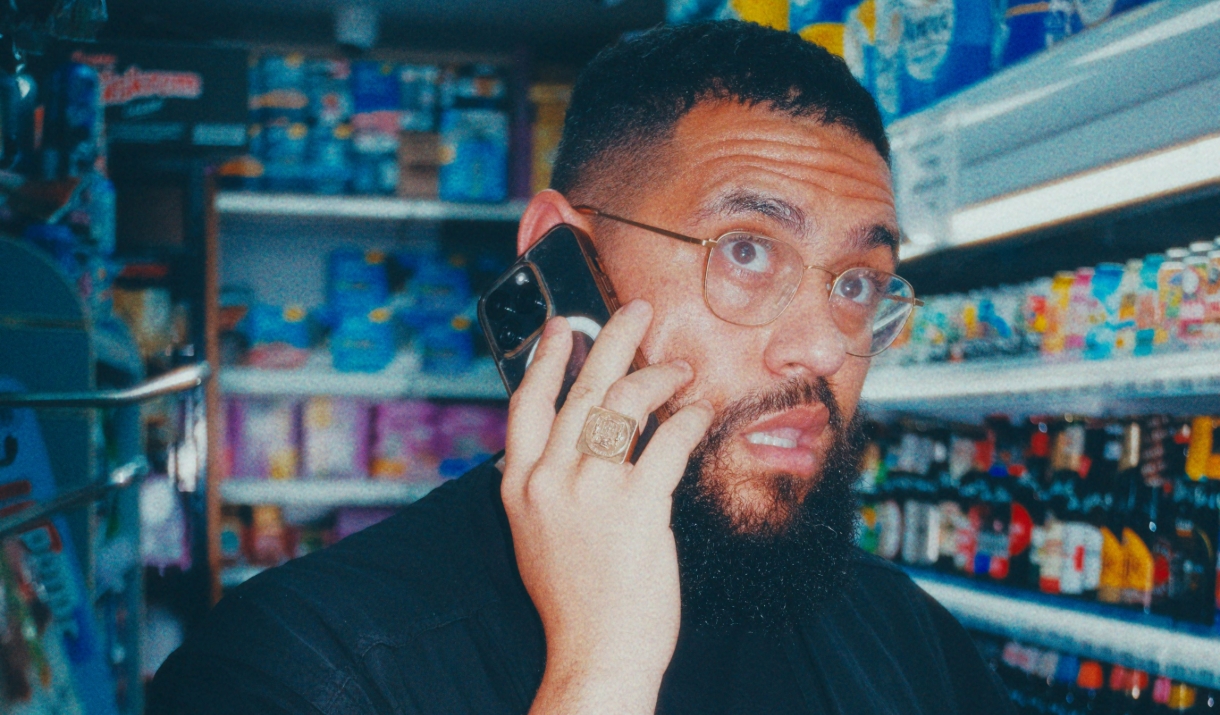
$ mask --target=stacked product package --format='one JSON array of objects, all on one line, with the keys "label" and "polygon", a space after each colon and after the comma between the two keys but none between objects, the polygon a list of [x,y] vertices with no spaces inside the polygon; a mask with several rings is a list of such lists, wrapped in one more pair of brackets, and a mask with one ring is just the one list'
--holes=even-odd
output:
[{"label": "stacked product package", "polygon": [[740,19],[791,31],[845,59],[855,76],[875,97],[887,122],[915,111],[938,99],[977,82],[991,74],[1097,25],[1148,0],[1055,0],[1048,2],[969,0],[954,2],[915,2],[897,0],[667,0],[668,22],[679,23],[710,19]]},{"label": "stacked product package", "polygon": [[1201,349],[1220,350],[1220,238],[1119,263],[1107,263],[1065,271],[1025,284],[927,298],[924,306],[916,310],[903,335],[891,349],[877,358],[878,363],[914,364],[1020,354],[1040,355],[1052,359],[1099,359]]},{"label": "stacked product package", "polygon": [[[474,356],[473,318],[475,299],[471,286],[472,269],[496,275],[504,262],[488,255],[480,256],[475,267],[467,266],[463,255],[444,257],[432,251],[387,252],[346,248],[333,251],[327,260],[326,303],[315,307],[255,304],[236,307],[245,313],[230,337],[236,337],[241,346],[228,353],[226,360],[261,368],[288,369],[302,367],[320,344],[326,346],[333,369],[343,372],[375,372],[385,369],[401,355],[406,355],[417,369],[434,374],[461,374],[469,368]],[[232,301],[254,302],[240,296]]]},{"label": "stacked product package", "polygon": [[306,57],[300,54],[267,54],[253,60],[250,71],[250,154],[221,168],[221,175],[229,186],[242,189],[329,194],[347,193],[445,199],[458,202],[499,202],[508,198],[510,128],[507,85],[499,69],[485,65],[447,67],[369,60],[353,61]]},{"label": "stacked product package", "polygon": [[[507,416],[505,408],[474,404],[442,404],[413,400],[370,401],[356,398],[318,396],[301,399],[234,397],[225,401],[227,471],[234,480],[314,481],[363,480],[406,482],[427,488],[467,471],[503,449]],[[274,565],[344,537],[390,515],[390,510],[353,508],[295,513],[272,506],[255,506],[247,514],[228,506],[221,537],[223,557],[228,564]]]}]

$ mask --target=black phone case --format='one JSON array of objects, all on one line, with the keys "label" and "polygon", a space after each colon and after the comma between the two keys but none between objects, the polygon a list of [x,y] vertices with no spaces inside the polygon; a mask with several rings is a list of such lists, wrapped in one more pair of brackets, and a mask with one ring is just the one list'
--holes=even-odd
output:
[{"label": "black phone case", "polygon": [[612,287],[601,270],[591,240],[574,226],[560,225],[550,231],[513,264],[480,299],[478,308],[479,318],[501,376],[510,395],[519,386],[532,359],[543,325],[538,325],[534,333],[520,346],[507,353],[497,343],[486,315],[487,297],[524,266],[531,267],[540,284],[547,303],[546,318],[561,315],[569,319],[575,333],[573,351],[559,404],[575,378],[594,339],[619,305]]},{"label": "black phone case", "polygon": [[[619,305],[614,289],[601,267],[591,240],[577,228],[564,224],[551,230],[512,265],[482,296],[478,305],[478,316],[504,384],[511,395],[519,386],[530,363],[545,323],[539,324],[531,336],[512,351],[505,351],[497,342],[486,313],[487,298],[526,265],[532,269],[542,288],[547,305],[546,318],[561,315],[567,318],[573,330],[573,347],[556,407],[560,408],[577,377],[597,335]],[[641,434],[631,459],[634,464],[665,415],[658,409],[641,427]],[[638,351],[632,369],[639,369],[647,363]]]}]

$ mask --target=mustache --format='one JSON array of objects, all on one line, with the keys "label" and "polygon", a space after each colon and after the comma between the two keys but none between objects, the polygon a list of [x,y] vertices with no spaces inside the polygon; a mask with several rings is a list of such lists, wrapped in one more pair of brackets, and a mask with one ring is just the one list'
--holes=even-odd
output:
[{"label": "mustache", "polygon": [[843,434],[845,423],[843,413],[826,378],[819,376],[811,379],[791,378],[770,389],[755,392],[738,399],[718,412],[702,442],[695,450],[695,454],[710,455],[734,433],[744,427],[768,415],[806,406],[824,405],[828,413],[828,425],[836,434]]}]

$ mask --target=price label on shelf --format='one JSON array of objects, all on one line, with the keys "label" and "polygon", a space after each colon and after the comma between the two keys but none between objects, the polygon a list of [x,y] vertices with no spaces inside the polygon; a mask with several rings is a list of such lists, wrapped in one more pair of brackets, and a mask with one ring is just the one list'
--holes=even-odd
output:
[{"label": "price label on shelf", "polygon": [[951,115],[941,114],[914,126],[904,127],[892,136],[894,180],[898,217],[910,249],[920,253],[946,245],[950,240],[950,215],[955,207],[959,161],[957,127]]}]

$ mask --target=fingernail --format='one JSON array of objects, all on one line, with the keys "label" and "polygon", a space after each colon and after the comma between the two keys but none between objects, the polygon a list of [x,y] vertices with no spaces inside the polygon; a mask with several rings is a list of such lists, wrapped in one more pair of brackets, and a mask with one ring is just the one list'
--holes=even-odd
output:
[{"label": "fingernail", "polygon": [[651,306],[646,300],[640,299],[635,299],[622,308],[625,313],[633,317],[647,315],[651,310]]},{"label": "fingernail", "polygon": [[543,332],[544,336],[552,336],[564,330],[561,321],[566,322],[562,316],[555,316],[547,321]]},{"label": "fingernail", "polygon": [[675,359],[672,364],[677,367],[688,373],[693,373],[693,368],[687,361],[680,359]]}]

